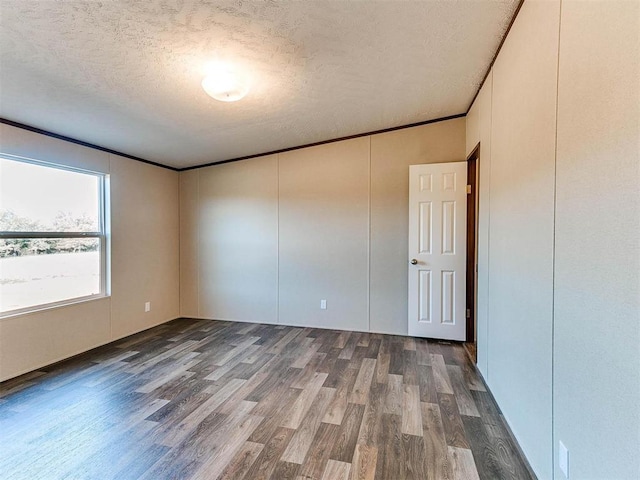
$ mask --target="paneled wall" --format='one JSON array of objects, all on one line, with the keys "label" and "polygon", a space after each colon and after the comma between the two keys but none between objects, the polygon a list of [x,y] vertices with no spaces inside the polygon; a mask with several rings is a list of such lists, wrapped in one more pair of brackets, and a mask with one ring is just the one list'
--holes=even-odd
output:
[{"label": "paneled wall", "polygon": [[[293,151],[279,155],[279,218],[278,224],[279,240],[279,322],[290,325],[307,325],[368,331],[369,185],[369,137],[361,138]],[[320,299],[327,299],[327,310],[320,309]]]},{"label": "paneled wall", "polygon": [[201,200],[197,216],[199,251],[198,286],[208,294],[199,297],[199,315],[207,318],[234,319],[240,318],[249,321],[276,322],[278,305],[274,303],[278,290],[278,183],[277,156],[259,158],[254,163],[244,162],[233,168],[221,168],[218,173],[206,168],[199,173],[198,190]]},{"label": "paneled wall", "polygon": [[[32,313],[0,318],[0,381],[13,377],[175,318],[179,317],[179,176],[176,172],[138,162],[6,125],[0,125],[0,151],[6,153],[110,174],[111,188],[111,239],[112,253],[110,297]],[[144,303],[151,301],[152,311],[144,313]]]},{"label": "paneled wall", "polygon": [[[570,474],[572,479],[640,479],[640,2],[588,2],[563,0],[562,6],[558,88],[554,326],[554,440],[563,442],[570,451]],[[556,478],[563,479],[555,456]]]},{"label": "paneled wall", "polygon": [[480,142],[480,200],[478,333],[478,365],[539,479],[565,478],[558,465],[558,441],[569,449],[571,479],[634,479],[640,477],[640,197],[640,120],[639,49],[640,5],[636,2],[591,2],[526,0],[483,88],[467,116],[467,154]]},{"label": "paneled wall", "polygon": [[491,182],[491,129],[493,71],[490,71],[475,101],[466,118],[466,151],[469,156],[480,142],[480,160],[477,165],[478,177],[477,257],[478,269],[477,273],[476,334],[477,345],[483,347],[477,349],[477,367],[487,379],[488,365],[489,266],[490,214]]},{"label": "paneled wall", "polygon": [[[456,119],[422,126],[292,151],[277,155],[194,170],[181,173],[181,313],[186,316],[407,334],[408,165],[464,160],[465,119]],[[320,309],[321,299],[327,300],[327,310]]]},{"label": "paneled wall", "polygon": [[551,352],[553,280],[553,247],[556,89],[559,11],[560,2],[525,2],[493,68],[490,205],[491,209],[489,249],[489,303],[490,334],[488,338],[488,380],[492,391],[533,467],[541,478],[550,478],[551,464],[547,447],[551,441]]},{"label": "paneled wall", "polygon": [[408,229],[409,165],[415,164],[451,162],[465,160],[464,149],[464,124],[461,119],[448,122],[440,122],[420,127],[371,136],[371,217],[370,246],[371,250],[370,267],[371,271],[370,280],[371,297],[370,308],[371,330],[384,333],[407,334],[407,306],[408,275],[407,271],[408,251]]}]

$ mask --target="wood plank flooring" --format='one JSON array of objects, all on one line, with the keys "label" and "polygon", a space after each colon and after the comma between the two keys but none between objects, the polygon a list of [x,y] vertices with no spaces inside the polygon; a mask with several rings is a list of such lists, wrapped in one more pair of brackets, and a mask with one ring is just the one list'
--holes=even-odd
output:
[{"label": "wood plank flooring", "polygon": [[461,345],[396,336],[255,324],[179,319],[108,345],[53,366],[0,384],[0,479],[179,479],[372,480],[437,479],[526,479],[533,478],[503,424],[502,415],[471,364]]}]

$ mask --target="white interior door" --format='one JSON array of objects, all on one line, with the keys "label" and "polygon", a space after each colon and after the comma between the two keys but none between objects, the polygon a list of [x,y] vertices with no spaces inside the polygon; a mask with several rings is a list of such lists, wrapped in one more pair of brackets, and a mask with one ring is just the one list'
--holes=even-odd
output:
[{"label": "white interior door", "polygon": [[417,165],[410,166],[409,225],[409,281],[408,332],[412,336],[454,340],[465,340],[466,327],[466,208],[467,162]]}]

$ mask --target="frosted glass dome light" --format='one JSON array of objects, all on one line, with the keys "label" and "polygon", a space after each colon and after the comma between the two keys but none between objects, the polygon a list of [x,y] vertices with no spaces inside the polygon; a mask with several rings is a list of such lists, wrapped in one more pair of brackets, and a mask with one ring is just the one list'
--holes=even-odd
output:
[{"label": "frosted glass dome light", "polygon": [[250,86],[248,79],[229,67],[219,65],[209,69],[208,75],[202,80],[202,86],[206,93],[215,99],[220,101],[229,102],[237,101],[245,97],[249,90]]}]

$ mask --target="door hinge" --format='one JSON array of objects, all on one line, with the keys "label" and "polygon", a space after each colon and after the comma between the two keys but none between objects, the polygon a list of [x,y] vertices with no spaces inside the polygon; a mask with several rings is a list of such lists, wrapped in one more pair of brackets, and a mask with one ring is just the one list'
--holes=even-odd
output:
[{"label": "door hinge", "polygon": [[471,317],[471,313],[470,309],[466,309],[466,318],[470,318]]},{"label": "door hinge", "polygon": [[472,186],[470,185],[466,185],[466,192],[467,194],[471,194],[472,192]]}]

